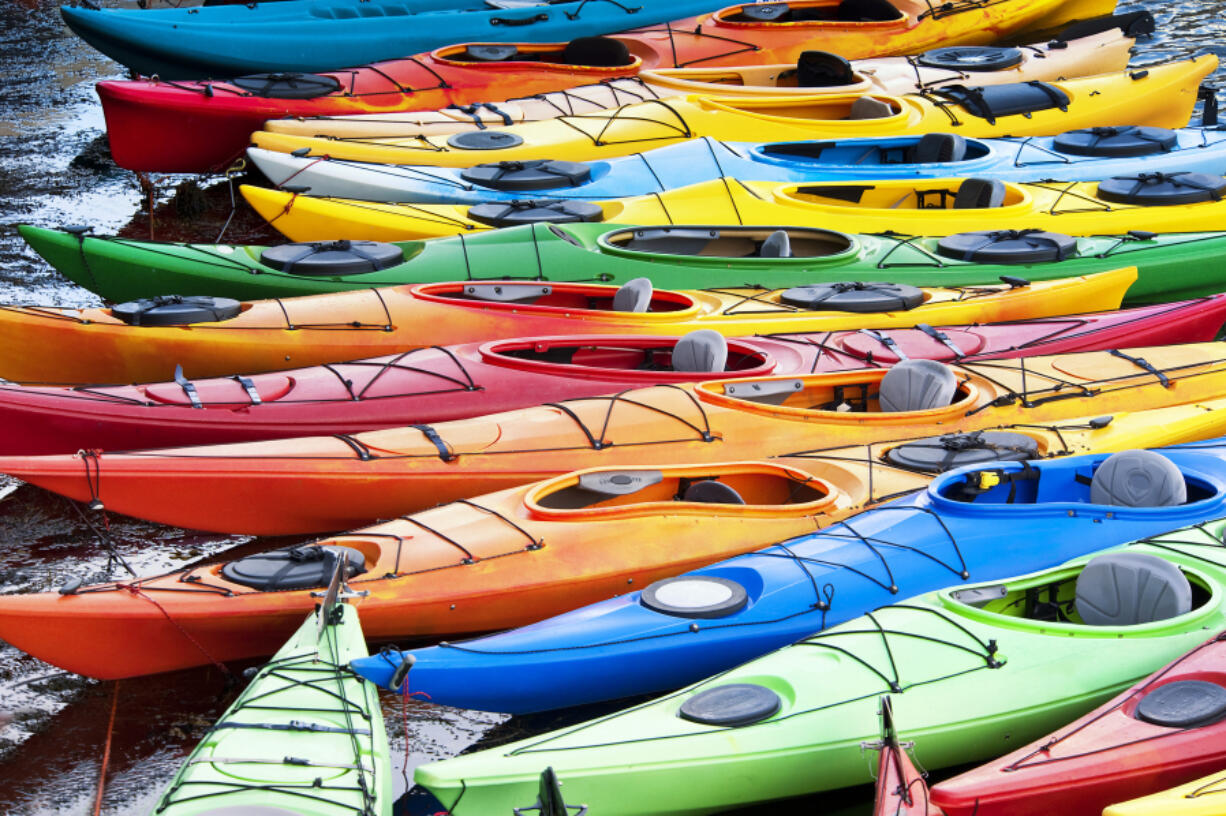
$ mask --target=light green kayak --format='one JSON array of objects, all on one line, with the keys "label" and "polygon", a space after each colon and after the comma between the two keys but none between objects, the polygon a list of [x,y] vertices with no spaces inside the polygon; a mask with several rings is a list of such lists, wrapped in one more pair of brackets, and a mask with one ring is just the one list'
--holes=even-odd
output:
[{"label": "light green kayak", "polygon": [[891,694],[897,727],[916,742],[916,763],[930,769],[970,762],[1004,753],[1072,720],[1226,627],[1226,521],[1218,521],[1069,562],[1065,566],[995,584],[974,585],[928,594],[887,606],[669,696],[569,728],[419,768],[415,779],[434,793],[454,816],[506,814],[534,803],[544,769],[553,768],[566,803],[605,816],[704,814],[749,804],[872,782],[873,763],[861,752],[861,743],[877,738],[879,697]]},{"label": "light green kayak", "polygon": [[324,612],[312,613],[285,646],[260,671],[185,762],[153,812],[159,816],[224,813],[299,814],[303,816],[390,816],[393,802],[388,744],[376,688],[347,670],[348,660],[367,654],[357,610],[345,604],[323,604]]}]

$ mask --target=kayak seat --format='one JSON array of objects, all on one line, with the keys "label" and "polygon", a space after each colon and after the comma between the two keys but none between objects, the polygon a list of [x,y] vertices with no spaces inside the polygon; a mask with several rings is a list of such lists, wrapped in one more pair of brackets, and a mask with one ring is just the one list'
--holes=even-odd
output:
[{"label": "kayak seat", "polygon": [[466,47],[464,55],[467,60],[477,62],[493,62],[510,61],[519,57],[519,49],[513,44],[473,44]]},{"label": "kayak seat", "polygon": [[937,163],[958,162],[965,159],[967,152],[967,144],[965,138],[959,135],[940,133],[931,133],[923,135],[918,142],[907,151],[907,159],[909,163]]},{"label": "kayak seat", "polygon": [[853,101],[847,120],[863,120],[884,118],[894,115],[894,109],[887,103],[869,96],[862,96]]},{"label": "kayak seat", "polygon": [[693,482],[684,491],[681,500],[687,502],[722,504],[736,504],[745,505],[745,501],[735,489],[724,483],[709,479]]},{"label": "kayak seat", "polygon": [[1095,471],[1090,484],[1090,502],[1096,504],[1137,507],[1162,507],[1179,505],[1187,502],[1187,485],[1182,473],[1172,461],[1156,452],[1144,450],[1126,450],[1110,455]]},{"label": "kayak seat", "polygon": [[562,50],[561,63],[576,65],[585,65],[597,67],[620,67],[632,64],[633,58],[625,42],[608,37],[594,36],[576,38],[568,42]]},{"label": "kayak seat", "polygon": [[802,87],[835,87],[852,85],[856,80],[855,73],[850,63],[842,57],[825,51],[804,51],[800,56],[797,63],[797,86]]},{"label": "kayak seat", "polygon": [[790,238],[786,230],[775,230],[762,243],[759,248],[759,257],[768,258],[788,258],[793,257],[790,244]]},{"label": "kayak seat", "polygon": [[957,390],[957,379],[952,369],[938,361],[913,359],[899,362],[887,372],[880,382],[879,401],[882,412],[902,412],[928,410],[951,405]]},{"label": "kayak seat", "polygon": [[639,277],[631,280],[620,286],[614,295],[612,305],[612,311],[622,312],[642,313],[647,311],[651,303],[653,290],[651,282],[648,278]]},{"label": "kayak seat", "polygon": [[968,178],[961,183],[955,196],[953,204],[953,209],[977,209],[994,208],[1002,206],[1006,193],[1006,188],[1003,182],[993,179],[986,179]]},{"label": "kayak seat", "polygon": [[1055,108],[1065,112],[1070,100],[1066,93],[1058,87],[1038,81],[978,87],[970,87],[962,85],[952,85],[932,90],[928,93],[958,105],[968,113],[986,120],[989,124],[995,124],[997,117],[1024,114]]},{"label": "kayak seat", "polygon": [[261,591],[280,591],[297,590],[327,586],[332,576],[337,561],[342,551],[347,557],[347,578],[366,572],[365,555],[355,548],[333,545],[301,545],[248,556],[224,565],[220,574],[229,581]]},{"label": "kayak seat", "polygon": [[1172,563],[1154,555],[1132,552],[1116,552],[1100,555],[1090,560],[1077,578],[1075,592],[1075,609],[1084,623],[1093,626],[1131,626],[1164,620],[1188,613],[1192,607],[1192,591],[1190,583],[1182,571]]},{"label": "kayak seat", "polygon": [[885,22],[898,20],[904,15],[887,0],[842,0],[837,9],[836,15],[838,20],[844,22]]},{"label": "kayak seat", "polygon": [[721,372],[725,370],[728,352],[727,342],[723,336],[711,329],[700,329],[689,333],[678,340],[673,350],[671,360],[672,370],[683,372]]}]

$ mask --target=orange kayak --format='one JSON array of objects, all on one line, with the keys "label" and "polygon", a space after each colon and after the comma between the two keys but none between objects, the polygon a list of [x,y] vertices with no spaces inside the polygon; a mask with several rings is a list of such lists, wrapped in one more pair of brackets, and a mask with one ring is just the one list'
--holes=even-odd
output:
[{"label": "orange kayak", "polygon": [[[1147,348],[1130,352],[1092,352],[945,366],[934,361],[912,361],[883,369],[660,386],[626,391],[614,396],[571,400],[471,419],[356,434],[120,453],[86,451],[71,455],[0,457],[0,472],[109,510],[186,528],[262,534],[281,534],[347,529],[445,502],[512,487],[586,467],[633,467],[645,462],[704,463],[781,456],[812,449],[959,432],[1022,422],[1045,423],[1063,419],[1200,403],[1226,394],[1226,347],[1221,342]],[[942,385],[922,398],[881,401],[881,387],[902,366],[926,369]]]},{"label": "orange kayak", "polygon": [[[109,308],[69,309],[0,306],[0,377],[14,382],[118,384],[169,380],[178,365],[188,378],[262,372],[397,353],[411,349],[527,336],[654,335],[680,336],[699,329],[712,329],[726,336],[856,329],[868,324],[880,328],[996,322],[1116,309],[1136,276],[1135,266],[1092,275],[1030,283],[1020,279],[992,286],[909,289],[903,301],[888,291],[875,308],[866,308],[864,297],[879,291],[857,288],[836,297],[836,283],[821,289],[726,288],[687,292],[654,291],[644,278],[620,287],[548,282],[469,282],[421,284],[244,303],[209,298],[204,308],[175,302],[156,307],[157,298]],[[180,325],[156,325],[168,309],[177,311],[167,319],[186,322]]]},{"label": "orange kayak", "polygon": [[[0,596],[0,638],[60,668],[93,677],[114,679],[271,654],[317,600],[310,593],[327,581],[333,567],[326,553],[343,548],[360,571],[350,577],[367,636],[374,641],[470,634],[523,625],[827,525],[854,512],[926,485],[935,469],[995,458],[1046,457],[1191,441],[1226,431],[1226,412],[1181,405],[1156,411],[1117,414],[1109,424],[1082,418],[1045,426],[1031,423],[952,441],[927,439],[828,449],[771,461],[676,466],[634,465],[634,470],[590,469],[434,508],[365,529],[316,542],[317,548],[290,548],[123,583],[82,587],[68,593]],[[631,453],[640,462],[651,453]]]}]

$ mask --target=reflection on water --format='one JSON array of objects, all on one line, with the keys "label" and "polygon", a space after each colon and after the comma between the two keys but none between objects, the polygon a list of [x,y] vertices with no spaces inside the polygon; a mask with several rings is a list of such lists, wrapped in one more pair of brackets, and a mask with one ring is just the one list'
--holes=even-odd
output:
[{"label": "reflection on water", "polygon": [[[103,132],[103,118],[91,85],[97,79],[123,76],[123,70],[72,37],[61,25],[54,0],[11,0],[0,4],[0,300],[67,305],[95,304],[97,298],[61,279],[22,244],[11,225],[24,222],[46,225],[89,223],[100,232],[114,232],[131,219],[143,196],[134,177],[91,155],[77,159]],[[12,723],[0,726],[0,811],[8,816],[91,813],[113,686],[67,675],[0,644],[0,723],[12,716]],[[253,549],[289,542],[251,542],[244,538],[196,534],[125,519],[111,518],[111,550],[101,544],[95,521],[67,501],[27,487],[6,496],[8,482],[0,476],[0,593],[54,589],[70,576],[105,579],[112,551],[141,573],[167,569],[235,547]],[[223,677],[212,668],[119,684],[119,707],[103,814],[146,814],[185,754],[230,700]],[[510,739],[557,722],[509,720],[496,715],[446,710],[418,702],[402,709],[400,698],[385,695],[385,712],[395,757],[396,791],[402,793],[415,765],[460,751],[494,729],[496,739]],[[1159,21],[1159,34],[1141,45],[1134,62],[1142,64],[1209,51],[1226,58],[1224,3],[1145,1],[1127,8],[1147,7]],[[772,809],[800,812],[865,809],[865,791]],[[429,805],[411,798],[411,809],[430,811]],[[158,187],[169,191],[177,179],[166,179]],[[123,569],[113,564],[110,575],[118,577]]]}]

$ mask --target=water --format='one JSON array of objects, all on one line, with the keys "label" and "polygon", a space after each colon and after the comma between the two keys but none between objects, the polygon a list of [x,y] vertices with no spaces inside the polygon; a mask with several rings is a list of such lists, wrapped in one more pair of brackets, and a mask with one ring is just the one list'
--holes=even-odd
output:
[{"label": "water", "polygon": [[[77,40],[61,24],[54,0],[8,0],[0,5],[0,301],[79,306],[97,304],[95,296],[63,280],[23,245],[12,225],[87,223],[103,234],[119,230],[147,237],[146,197],[136,177],[113,166],[98,147],[104,121],[91,85],[98,79],[123,77],[123,69]],[[0,643],[0,816],[76,816],[93,812],[114,686],[65,674]],[[110,518],[112,550],[103,545],[94,520],[65,499],[0,479],[0,593],[52,590],[74,575],[94,581],[123,574],[118,558],[139,574],[167,569],[236,548],[234,554],[293,542],[200,534],[121,518]],[[219,671],[208,669],[121,683],[102,814],[147,814],[181,760],[233,697]],[[404,793],[415,765],[461,751],[480,740],[505,740],[561,723],[557,718],[511,719],[484,713],[450,710],[386,695],[383,706],[393,749],[397,795]],[[1139,65],[1211,51],[1226,59],[1226,2],[1147,0],[1127,8],[1148,8],[1160,23],[1157,36],[1141,43],[1133,62]],[[169,233],[167,198],[182,178],[156,179],[159,235],[212,240],[230,208],[225,185],[210,191],[214,211],[197,234]],[[862,790],[793,803],[772,812],[865,811],[868,792]],[[252,217],[239,217],[228,234],[244,240],[266,240],[272,234]],[[407,813],[437,810],[421,796],[409,795],[399,804]],[[1221,69],[1210,80],[1225,86]]]}]

